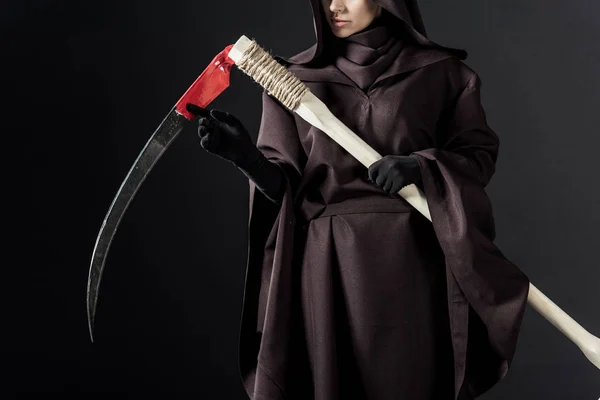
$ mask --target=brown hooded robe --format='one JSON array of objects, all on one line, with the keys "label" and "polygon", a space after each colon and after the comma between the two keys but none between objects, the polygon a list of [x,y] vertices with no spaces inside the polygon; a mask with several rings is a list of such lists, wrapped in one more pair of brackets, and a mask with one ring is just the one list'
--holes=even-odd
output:
[{"label": "brown hooded robe", "polygon": [[423,179],[422,185],[432,217],[431,223],[398,195],[391,196],[367,181],[367,169],[326,135],[283,107],[278,101],[263,92],[263,114],[257,145],[267,158],[281,167],[286,177],[285,193],[280,206],[270,201],[250,182],[249,246],[239,346],[240,373],[248,396],[253,400],[424,399],[471,399],[488,390],[506,375],[514,354],[528,294],[529,279],[494,246],[495,228],[490,202],[484,189],[494,173],[499,144],[498,138],[488,125],[480,99],[481,82],[476,73],[462,62],[467,52],[440,46],[428,39],[415,1],[376,0],[395,20],[402,34],[402,48],[383,72],[362,90],[355,82],[363,69],[346,69],[334,60],[336,42],[323,15],[320,0],[311,0],[318,43],[290,59],[277,57],[321,99],[339,119],[382,155],[417,155]]}]

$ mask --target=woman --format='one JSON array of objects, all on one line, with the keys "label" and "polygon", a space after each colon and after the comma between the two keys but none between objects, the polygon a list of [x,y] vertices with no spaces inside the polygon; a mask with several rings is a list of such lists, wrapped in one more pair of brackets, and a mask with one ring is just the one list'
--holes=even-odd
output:
[{"label": "woman", "polygon": [[[250,178],[249,252],[240,340],[240,370],[247,393],[254,400],[299,399],[307,400],[368,399],[472,399],[489,389],[505,375],[512,359],[526,303],[529,280],[493,246],[494,224],[490,204],[484,189],[493,175],[499,140],[487,124],[479,97],[480,81],[476,73],[462,62],[467,53],[429,41],[416,3],[408,0],[312,0],[317,42],[313,47],[289,59],[277,57],[321,99],[337,117],[384,157],[367,169],[330,138],[282,106],[277,100],[263,93],[263,116],[256,147],[241,123],[231,115],[215,110],[200,120],[199,132],[203,148],[235,164]],[[433,224],[425,218],[396,193],[409,182],[419,185],[427,196]]]}]

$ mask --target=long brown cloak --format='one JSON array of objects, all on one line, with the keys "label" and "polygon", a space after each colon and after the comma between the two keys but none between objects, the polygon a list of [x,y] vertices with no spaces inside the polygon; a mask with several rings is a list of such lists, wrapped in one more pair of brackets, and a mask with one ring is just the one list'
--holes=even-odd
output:
[{"label": "long brown cloak", "polygon": [[417,155],[433,223],[431,223],[399,196],[389,196],[367,180],[367,169],[328,137],[263,92],[263,114],[257,145],[267,158],[281,167],[286,177],[285,193],[280,206],[270,201],[250,182],[248,257],[239,346],[240,373],[249,398],[257,400],[294,399],[312,400],[363,399],[471,399],[490,389],[505,376],[513,358],[528,295],[529,279],[494,246],[495,230],[491,206],[485,188],[494,174],[499,145],[498,137],[487,124],[480,97],[481,80],[463,61],[467,53],[438,45],[428,40],[416,2],[376,1],[397,18],[406,33],[401,52],[389,67],[365,91],[328,60],[327,31],[319,0],[311,0],[318,44],[290,59],[280,58],[343,122],[381,154]]}]

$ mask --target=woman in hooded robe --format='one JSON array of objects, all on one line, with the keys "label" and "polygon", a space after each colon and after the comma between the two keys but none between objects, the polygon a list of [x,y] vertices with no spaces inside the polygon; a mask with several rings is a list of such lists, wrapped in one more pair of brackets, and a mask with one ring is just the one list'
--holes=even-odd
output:
[{"label": "woman in hooded robe", "polygon": [[[276,57],[320,98],[339,119],[384,157],[367,169],[325,134],[306,122],[264,92],[261,126],[255,146],[239,119],[217,110],[200,120],[199,133],[203,148],[233,163],[249,177],[249,246],[239,346],[240,375],[249,398],[256,400],[382,400],[403,399],[418,400],[471,399],[490,389],[506,374],[513,357],[528,294],[529,280],[493,244],[495,229],[490,203],[484,189],[494,173],[499,144],[498,137],[487,124],[480,98],[481,80],[464,62],[466,51],[441,46],[428,39],[416,0],[311,0],[317,44],[290,58]],[[432,219],[431,223],[396,193],[410,182],[419,186],[426,196]]]}]

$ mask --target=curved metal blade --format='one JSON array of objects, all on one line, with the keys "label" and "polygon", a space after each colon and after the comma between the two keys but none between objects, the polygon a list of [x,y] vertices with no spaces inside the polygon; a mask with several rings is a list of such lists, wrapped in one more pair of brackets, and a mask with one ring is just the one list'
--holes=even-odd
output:
[{"label": "curved metal blade", "polygon": [[127,208],[146,177],[161,156],[183,129],[189,120],[177,111],[175,106],[164,119],[149,140],[139,155],[119,189],[105,217],[96,241],[92,257],[88,279],[87,296],[88,323],[91,340],[93,341],[93,327],[100,283],[108,251],[119,224]]}]

